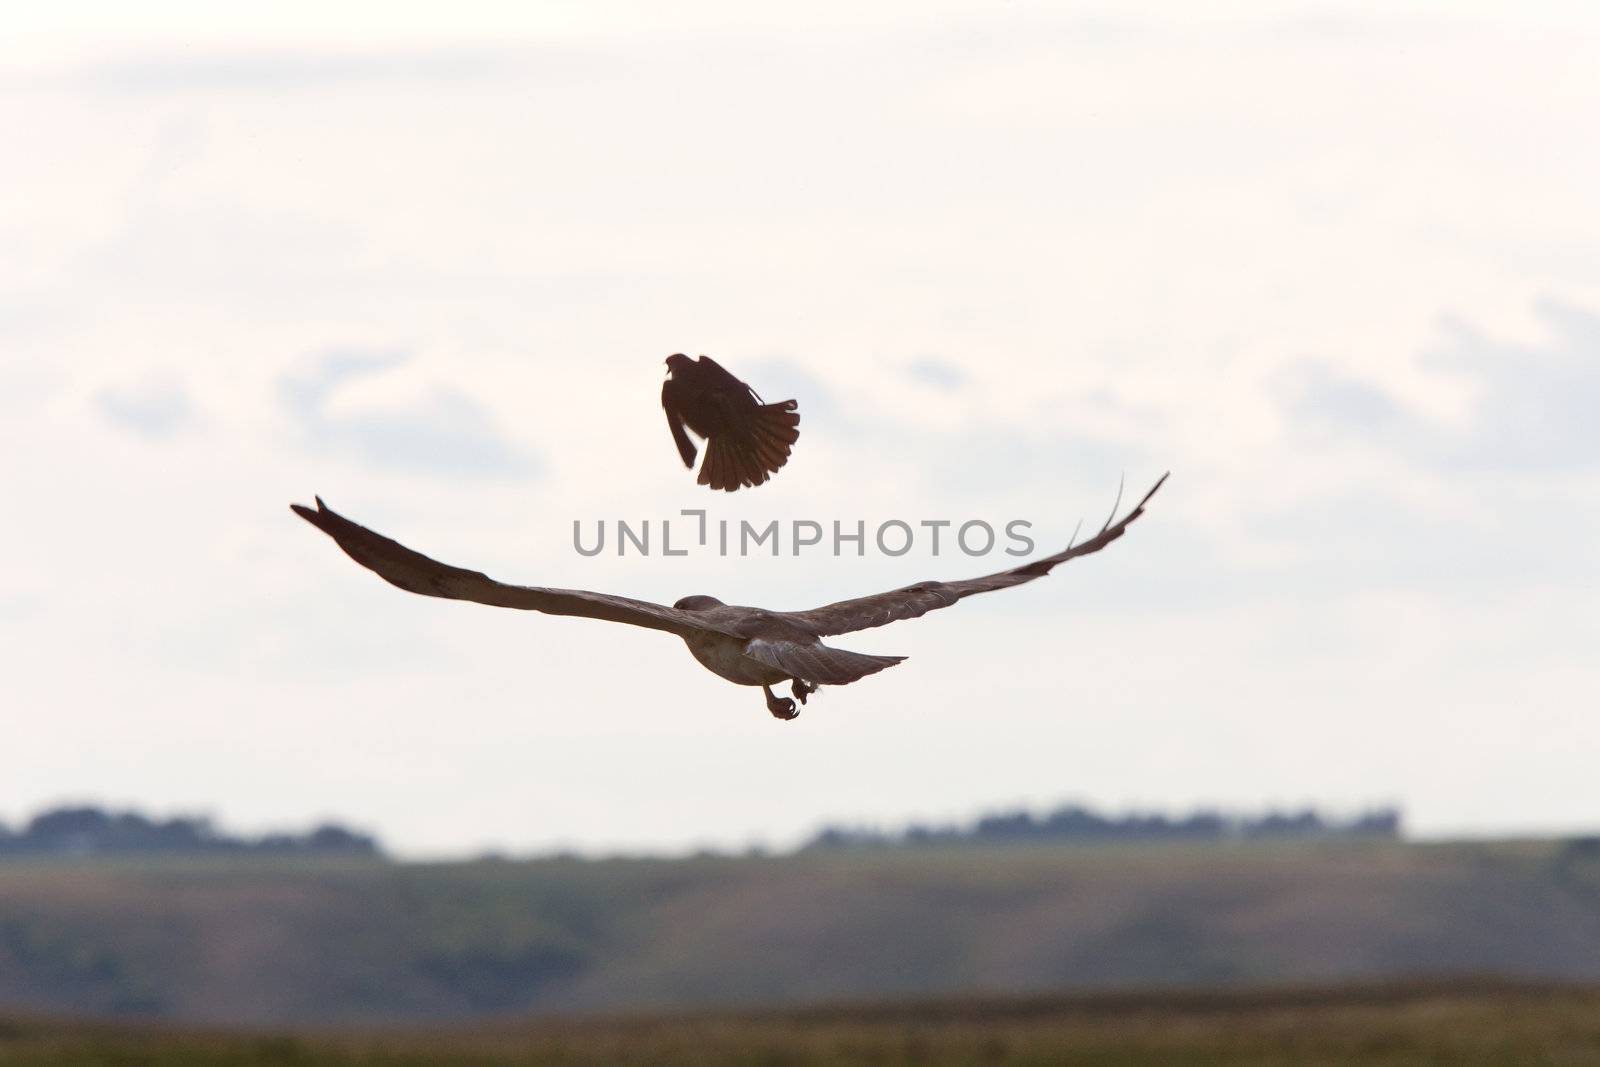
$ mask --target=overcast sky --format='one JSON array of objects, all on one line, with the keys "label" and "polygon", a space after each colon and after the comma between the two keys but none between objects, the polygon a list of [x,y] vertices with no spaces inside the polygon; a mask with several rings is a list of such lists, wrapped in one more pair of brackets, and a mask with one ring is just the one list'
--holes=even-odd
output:
[{"label": "overcast sky", "polygon": [[[1552,832],[1600,826],[1600,208],[1600,10],[1591,5],[1352,6],[924,3],[875,5],[452,5],[453,28],[401,7],[273,8],[277,25],[204,25],[210,6],[150,4],[145,27],[107,31],[91,5],[74,25],[18,25],[0,45],[0,602],[0,820],[68,799],[210,814],[242,831],[341,817],[414,856],[574,846],[595,850],[791,844],[822,822],[960,818],[1005,805],[1147,808],[1400,805],[1423,834]],[[428,553],[515,581],[800,608],[930,577],[966,577],[1012,563],[950,556],[745,559],[578,556],[571,525],[707,508],[712,519],[1028,519],[1043,550],[1170,468],[1173,479],[1125,541],[1035,584],[837,643],[909,662],[818,698],[791,724],[768,717],[759,694],[708,675],[666,634],[410,597],[364,573],[286,509],[313,496]],[[771,485],[727,499],[697,488],[678,460],[657,407],[664,355],[708,353],[803,412],[795,459]]]}]

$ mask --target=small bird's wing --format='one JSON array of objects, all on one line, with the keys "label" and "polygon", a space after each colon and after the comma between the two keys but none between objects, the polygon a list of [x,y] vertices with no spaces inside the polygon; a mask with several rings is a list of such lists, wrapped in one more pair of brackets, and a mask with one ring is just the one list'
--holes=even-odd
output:
[{"label": "small bird's wing", "polygon": [[1115,512],[1096,536],[1058,552],[1011,569],[972,579],[951,582],[929,581],[874,595],[835,603],[807,611],[781,613],[782,617],[819,636],[836,635],[882,626],[895,621],[919,617],[931,611],[950,606],[970,595],[1012,587],[1049,574],[1054,567],[1069,560],[1099,551],[1121,537],[1131,523],[1142,514],[1147,503],[1169,476],[1164,474],[1137,505],[1119,520],[1115,520]]},{"label": "small bird's wing", "polygon": [[511,585],[495,581],[483,573],[440,563],[346,518],[327,508],[318,497],[316,510],[296,504],[290,506],[295,513],[330,536],[347,555],[394,586],[418,594],[558,615],[586,617],[665,631],[681,637],[710,630],[734,635],[726,625],[710,624],[688,612],[658,604],[597,592]]},{"label": "small bird's wing", "polygon": [[780,639],[757,638],[749,641],[745,648],[745,654],[761,662],[786,672],[792,677],[814,684],[844,685],[902,662],[907,657],[869,655],[831,647],[817,642],[804,643]]},{"label": "small bird's wing", "polygon": [[734,375],[708,356],[700,355],[695,362],[697,372],[696,376],[700,389],[709,392],[721,392],[746,395],[756,403],[763,403],[759,394],[749,385]]},{"label": "small bird's wing", "polygon": [[693,468],[697,454],[697,448],[689,437],[682,417],[683,403],[683,391],[687,384],[670,378],[663,383],[662,392],[662,404],[675,444],[686,467]]}]

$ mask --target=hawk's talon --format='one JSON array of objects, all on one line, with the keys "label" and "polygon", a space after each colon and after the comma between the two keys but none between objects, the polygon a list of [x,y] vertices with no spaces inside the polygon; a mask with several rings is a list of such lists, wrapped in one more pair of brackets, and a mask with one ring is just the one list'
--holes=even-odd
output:
[{"label": "hawk's talon", "polygon": [[763,686],[767,708],[774,717],[783,720],[791,720],[798,717],[799,713],[796,709],[794,701],[787,698],[781,698],[773,694],[769,686]]},{"label": "hawk's talon", "polygon": [[819,687],[796,678],[792,680],[791,691],[794,697],[802,705],[806,704],[808,696],[818,691]]}]

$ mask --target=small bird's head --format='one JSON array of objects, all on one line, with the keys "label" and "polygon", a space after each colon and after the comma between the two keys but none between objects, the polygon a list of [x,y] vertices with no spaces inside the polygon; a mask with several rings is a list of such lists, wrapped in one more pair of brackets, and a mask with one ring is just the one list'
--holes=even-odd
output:
[{"label": "small bird's head", "polygon": [[681,353],[668,356],[665,362],[668,369],[668,373],[672,374],[685,369],[693,365],[694,361],[689,357]]},{"label": "small bird's head", "polygon": [[682,598],[674,603],[673,607],[678,610],[698,611],[720,606],[724,606],[722,602],[714,597],[706,595],[693,595]]}]

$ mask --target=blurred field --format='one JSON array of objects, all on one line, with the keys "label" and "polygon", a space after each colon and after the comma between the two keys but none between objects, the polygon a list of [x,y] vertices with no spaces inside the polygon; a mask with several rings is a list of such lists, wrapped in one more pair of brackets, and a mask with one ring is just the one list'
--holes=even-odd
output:
[{"label": "blurred field", "polygon": [[1446,844],[1282,842],[1241,845],[985,847],[817,852],[790,856],[588,861],[573,859],[426,865],[354,861],[29,862],[0,864],[0,1010],[272,1027],[424,1024],[515,1016],[742,1010],[988,994],[1006,997],[1104,989],[1260,988],[1486,974],[1563,983],[1600,983],[1600,862],[1593,849],[1554,842]]},{"label": "blurred field", "polygon": [[0,1063],[20,1065],[197,1065],[428,1064],[705,1065],[904,1064],[1373,1064],[1579,1064],[1600,1062],[1600,990],[1486,983],[1457,983],[1253,991],[949,1001],[800,1011],[513,1024],[435,1030],[298,1033],[183,1031],[147,1026],[0,1021]]}]

